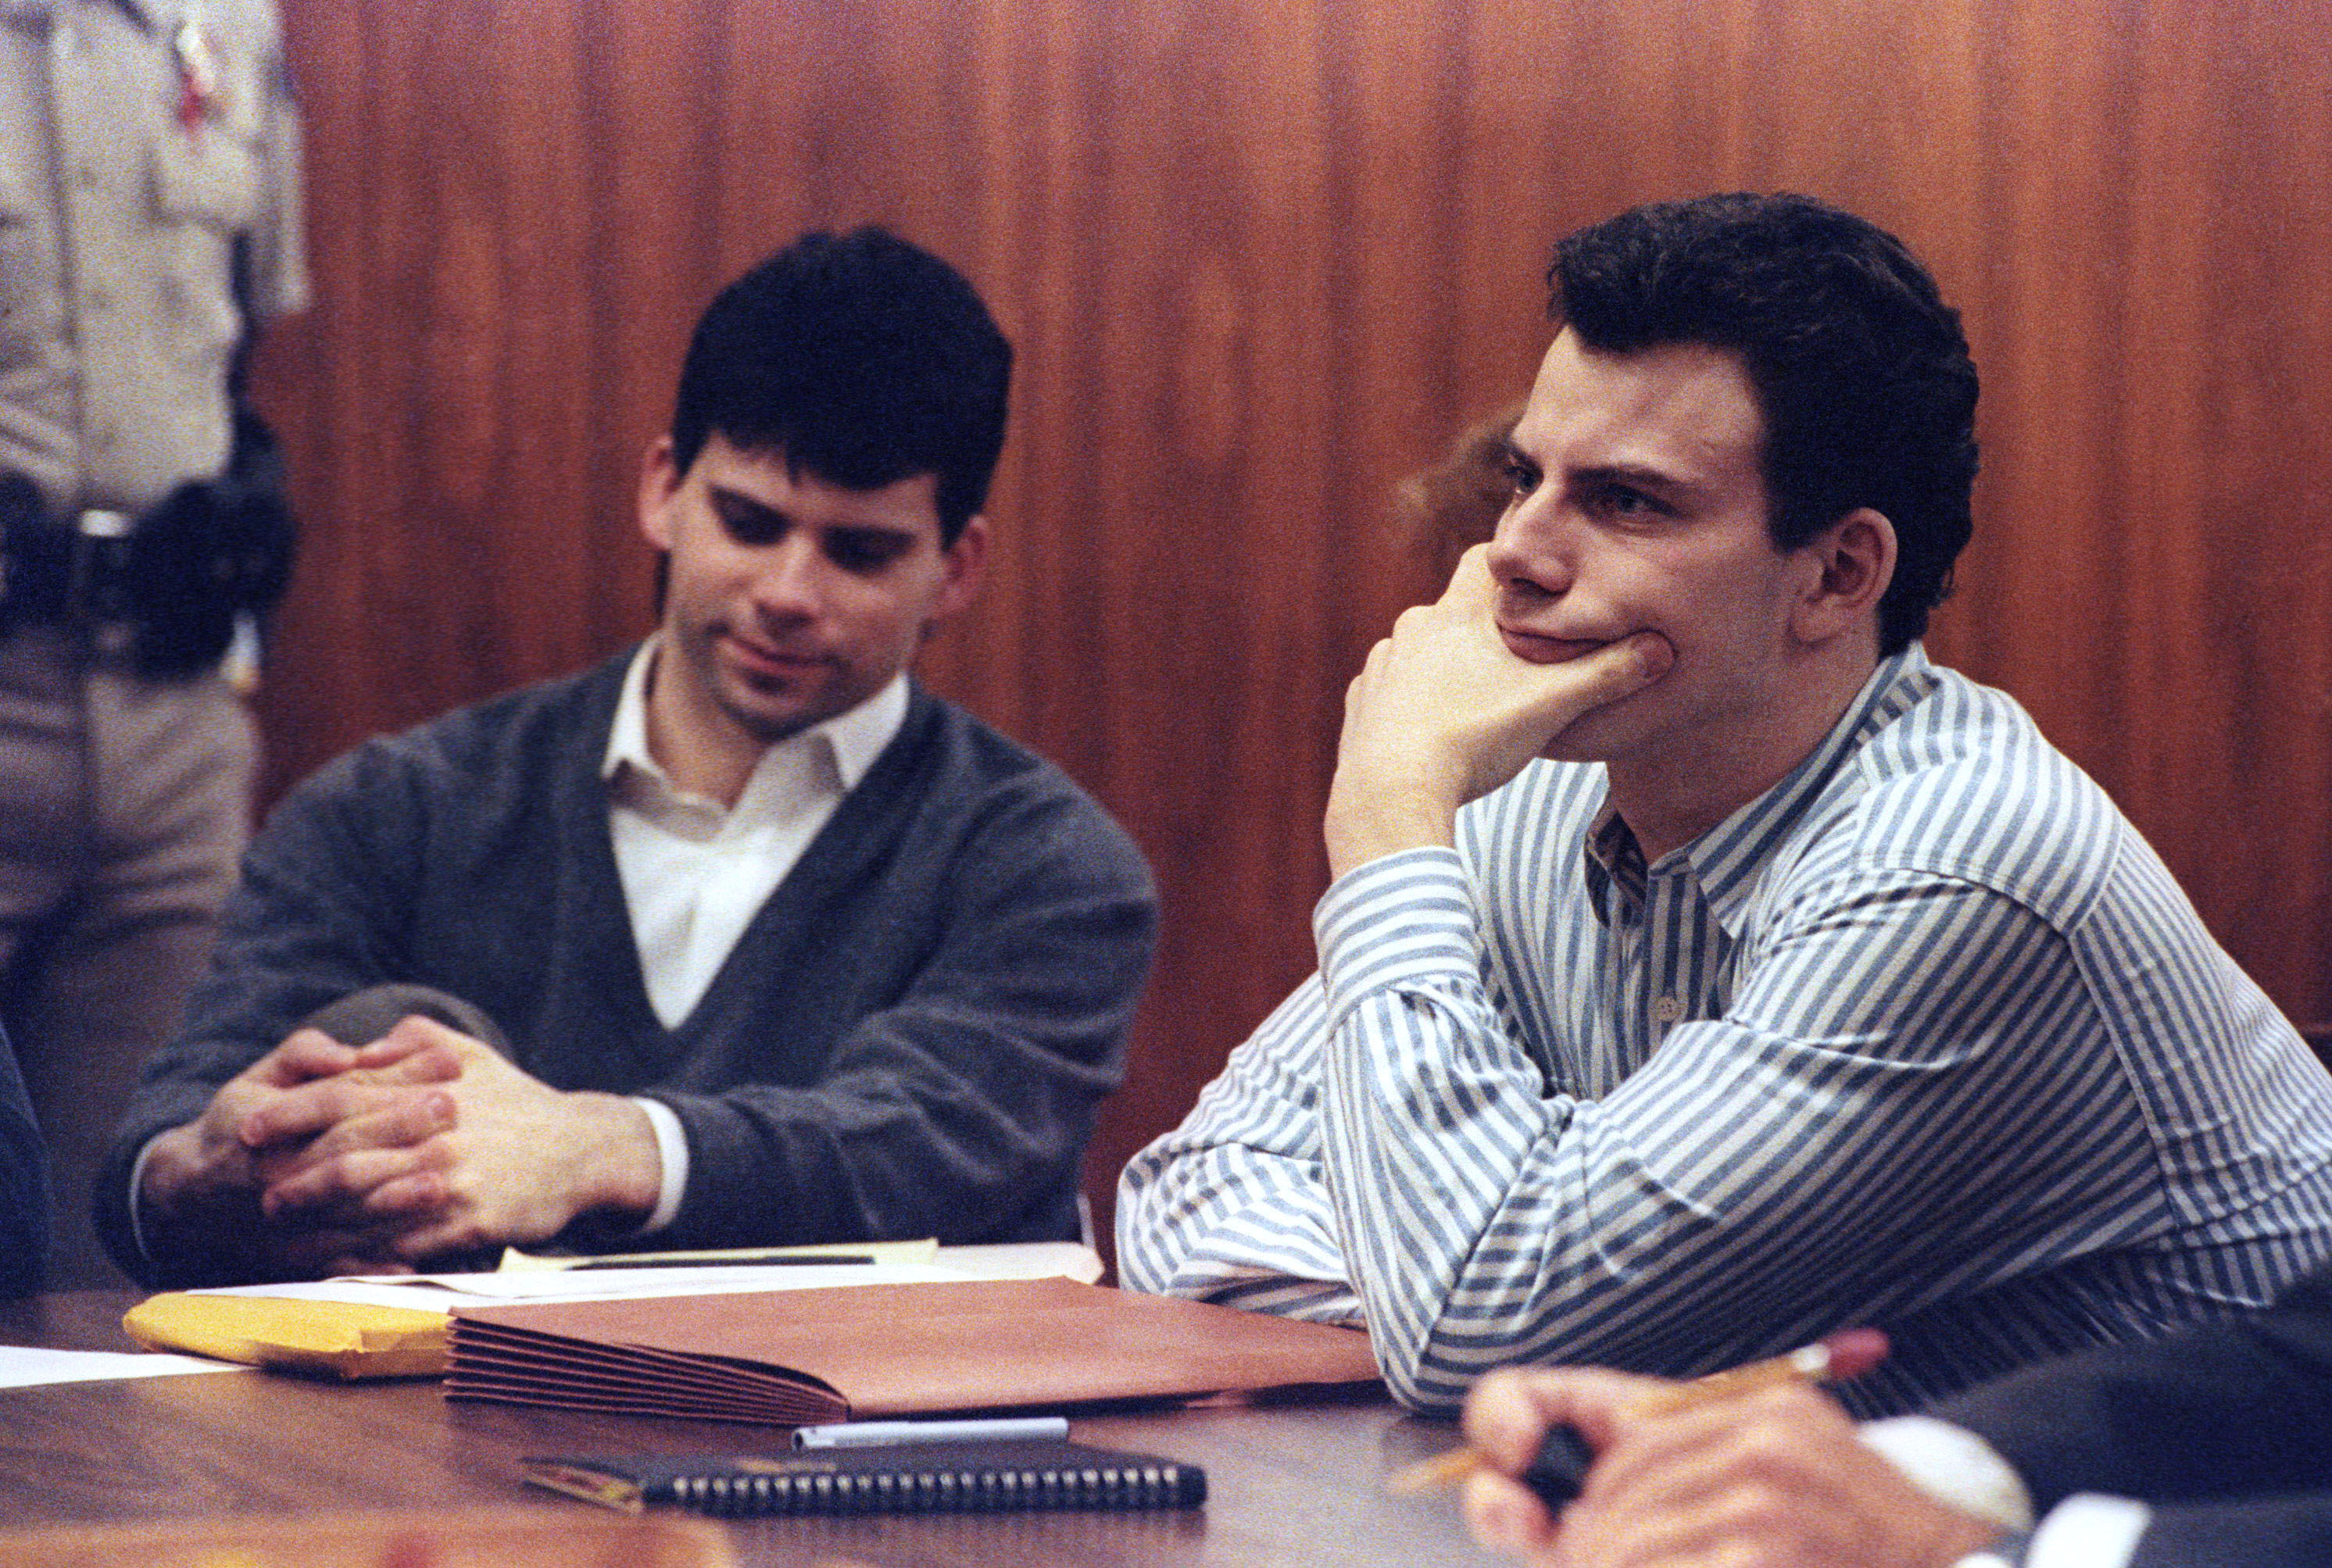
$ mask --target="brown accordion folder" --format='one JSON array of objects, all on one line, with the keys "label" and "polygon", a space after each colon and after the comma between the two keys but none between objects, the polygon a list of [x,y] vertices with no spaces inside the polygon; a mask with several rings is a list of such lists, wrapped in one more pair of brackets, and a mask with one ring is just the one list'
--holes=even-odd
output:
[{"label": "brown accordion folder", "polygon": [[465,1308],[454,1312],[448,1398],[791,1426],[874,1418],[1133,1401],[1174,1402],[1222,1392],[1373,1383],[1379,1376],[1366,1335],[1356,1331],[1052,1278],[910,1284]]}]

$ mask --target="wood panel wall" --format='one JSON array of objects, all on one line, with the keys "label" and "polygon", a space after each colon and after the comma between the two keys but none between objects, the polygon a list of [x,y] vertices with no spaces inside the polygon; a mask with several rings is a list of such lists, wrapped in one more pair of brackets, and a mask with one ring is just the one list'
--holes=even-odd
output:
[{"label": "wood panel wall", "polygon": [[1539,273],[1555,236],[1638,200],[1738,187],[1809,190],[1891,225],[1925,253],[1964,313],[1985,382],[1978,537],[1931,642],[1939,656],[2014,691],[2157,843],[2218,935],[2295,1017],[2332,1017],[2332,119],[2331,0],[282,0],[309,126],[317,309],[269,340],[260,385],[288,441],[309,541],[264,704],[279,785],[363,736],[612,651],[649,625],[650,564],[627,501],[638,451],[664,420],[684,332],[714,287],[805,226],[883,222],[948,255],[980,282],[1021,353],[1012,437],[992,508],[1000,543],[985,611],[926,654],[929,680],[1059,759],[1121,815],[1153,860],[1168,902],[1165,946],[1126,1091],[1113,1105],[1090,1164],[1097,1196],[1132,1148],[1178,1117],[1228,1050],[1311,963],[1307,913],[1325,878],[1317,832],[1344,679],[1396,611],[1432,585],[1387,521],[1392,485],[1523,386],[1544,339]]}]

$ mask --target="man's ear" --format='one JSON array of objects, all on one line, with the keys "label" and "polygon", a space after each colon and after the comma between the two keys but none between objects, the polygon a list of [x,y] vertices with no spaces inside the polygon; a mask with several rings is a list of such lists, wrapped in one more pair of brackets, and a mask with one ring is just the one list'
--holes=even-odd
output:
[{"label": "man's ear", "polygon": [[1845,515],[1800,548],[1810,567],[1809,580],[1792,617],[1792,631],[1804,645],[1819,645],[1868,623],[1875,628],[1878,607],[1893,576],[1898,546],[1890,520],[1872,508],[1860,508]]},{"label": "man's ear", "polygon": [[989,535],[984,516],[977,513],[968,519],[954,541],[942,550],[942,582],[925,622],[926,628],[938,623],[963,609],[976,595],[984,580]]},{"label": "man's ear", "polygon": [[671,551],[674,527],[670,504],[686,477],[678,466],[673,440],[668,434],[657,437],[644,455],[636,499],[637,520],[645,538],[660,551]]}]

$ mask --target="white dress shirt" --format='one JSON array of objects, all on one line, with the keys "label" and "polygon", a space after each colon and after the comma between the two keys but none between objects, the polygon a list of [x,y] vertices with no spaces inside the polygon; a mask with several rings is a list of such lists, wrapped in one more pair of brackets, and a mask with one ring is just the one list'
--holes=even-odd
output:
[{"label": "white dress shirt", "polygon": [[[731,808],[677,787],[650,752],[646,718],[647,689],[663,639],[651,636],[631,662],[615,716],[601,775],[608,782],[613,848],[648,997],[661,1023],[677,1027],[695,1007],[745,929],[847,794],[860,781],[903,723],[910,699],[903,673],[857,706],[768,746]],[[657,1137],[663,1170],[658,1202],[636,1234],[660,1230],[676,1214],[688,1176],[687,1144],[676,1115],[658,1100],[638,1098]]]},{"label": "white dress shirt", "polygon": [[1397,1398],[1452,1411],[1490,1366],[1556,1359],[1686,1375],[1779,1353],[1853,1322],[1884,1326],[1893,1353],[1839,1395],[1858,1415],[1894,1414],[2060,1349],[2155,1333],[2266,1296],[2319,1263],[2332,1202],[2332,1084],[2265,995],[2213,942],[2155,855],[2008,698],[1928,663],[1916,645],[1883,662],[1834,727],[1789,776],[1692,842],[1649,864],[1610,806],[1602,765],[1541,761],[1458,814],[1457,844],[1389,854],[1337,879],[1314,911],[1322,968],[1238,1050],[1180,1127],[1133,1157],[1120,1188],[1118,1266],[1129,1288],[1366,1326]]},{"label": "white dress shirt", "polygon": [[[2019,1562],[2020,1568],[2124,1568],[2150,1520],[2150,1509],[2136,1500],[2087,1493],[2066,1497],[2036,1523],[2026,1487],[2007,1462],[1976,1434],[1931,1417],[1913,1415],[1864,1424],[1860,1437],[1925,1492],[1944,1504],[1993,1524],[2011,1535],[2031,1534]],[[1964,1559],[1955,1568],[1992,1568],[2007,1559],[1985,1551]]]}]

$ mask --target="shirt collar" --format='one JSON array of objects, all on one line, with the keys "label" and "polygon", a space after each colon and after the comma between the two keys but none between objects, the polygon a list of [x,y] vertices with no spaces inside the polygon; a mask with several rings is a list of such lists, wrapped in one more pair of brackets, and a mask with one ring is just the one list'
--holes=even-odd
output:
[{"label": "shirt collar", "polygon": [[[1729,936],[1740,936],[1740,920],[1758,875],[1779,845],[1830,782],[1842,761],[1934,689],[1938,680],[1920,645],[1916,642],[1879,663],[1829,732],[1785,777],[1712,828],[1670,854],[1686,856],[1713,915]],[[1615,880],[1641,897],[1641,851],[1608,802],[1590,827],[1586,844],[1588,884],[1595,909],[1608,922],[1610,888]]]},{"label": "shirt collar", "polygon": [[859,704],[817,727],[833,746],[836,768],[846,791],[855,787],[903,727],[910,703],[909,680],[903,672]]},{"label": "shirt collar", "polygon": [[1590,822],[1585,841],[1586,879],[1591,906],[1598,919],[1608,927],[1611,920],[1611,898],[1614,887],[1632,904],[1640,904],[1646,890],[1646,871],[1640,850],[1608,797]]},{"label": "shirt collar", "polygon": [[[903,727],[910,702],[910,681],[903,672],[859,704],[787,739],[827,751],[844,793],[855,788]],[[660,632],[643,641],[626,670],[600,771],[601,778],[612,781],[626,767],[667,784],[668,780],[649,748],[646,727],[646,687],[663,641]]]}]

